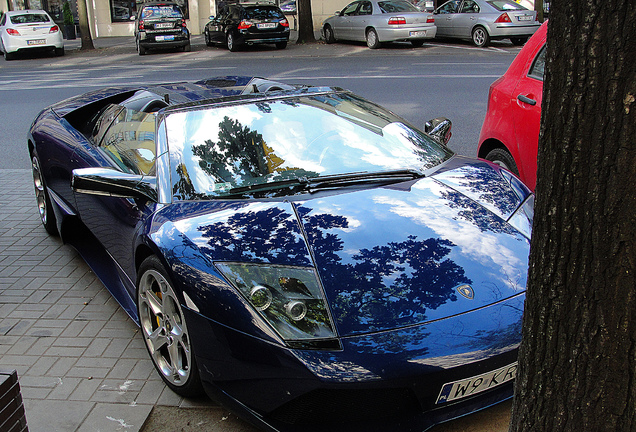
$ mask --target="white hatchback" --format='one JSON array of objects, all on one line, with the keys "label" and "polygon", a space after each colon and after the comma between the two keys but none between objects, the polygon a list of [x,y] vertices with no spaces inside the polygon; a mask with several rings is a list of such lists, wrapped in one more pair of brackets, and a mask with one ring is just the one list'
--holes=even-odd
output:
[{"label": "white hatchback", "polygon": [[59,56],[64,55],[64,46],[62,33],[59,27],[44,10],[22,10],[20,11],[9,11],[5,13],[0,21],[0,48],[3,52],[6,60],[10,60],[14,58],[15,54],[19,51],[31,50],[35,49],[44,50],[54,50],[55,54]]}]

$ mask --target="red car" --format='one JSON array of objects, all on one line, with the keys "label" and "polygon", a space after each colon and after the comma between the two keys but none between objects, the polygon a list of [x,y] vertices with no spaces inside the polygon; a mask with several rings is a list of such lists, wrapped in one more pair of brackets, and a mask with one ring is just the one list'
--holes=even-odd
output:
[{"label": "red car", "polygon": [[536,183],[538,137],[539,136],[547,28],[547,20],[528,41],[513,61],[504,75],[498,79],[490,86],[487,111],[479,139],[478,157],[492,161],[516,174],[533,191]]}]

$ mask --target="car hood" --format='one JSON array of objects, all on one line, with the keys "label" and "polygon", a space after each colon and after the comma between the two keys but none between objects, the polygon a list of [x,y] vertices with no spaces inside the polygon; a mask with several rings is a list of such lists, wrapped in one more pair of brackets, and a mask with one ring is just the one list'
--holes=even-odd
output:
[{"label": "car hood", "polygon": [[180,204],[168,207],[163,216],[173,220],[162,228],[171,232],[174,227],[186,241],[212,262],[248,262],[288,266],[315,267],[339,336],[348,336],[411,326],[450,317],[500,302],[524,291],[526,286],[529,240],[505,221],[522,200],[499,169],[478,161],[467,165],[463,160],[429,177],[389,186],[313,196],[309,199],[290,201],[231,202],[219,201]]}]

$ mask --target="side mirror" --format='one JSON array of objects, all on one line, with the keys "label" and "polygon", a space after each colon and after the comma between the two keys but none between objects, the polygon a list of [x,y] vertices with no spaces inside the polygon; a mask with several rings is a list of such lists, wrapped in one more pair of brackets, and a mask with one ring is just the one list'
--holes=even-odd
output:
[{"label": "side mirror", "polygon": [[134,21],[136,20],[136,16],[134,15],[132,15],[129,19],[130,21]]},{"label": "side mirror", "polygon": [[339,16],[341,15],[341,11],[336,11],[334,14],[334,15]]},{"label": "side mirror", "polygon": [[452,123],[449,119],[442,117],[437,118],[433,119],[426,122],[424,128],[424,132],[430,135],[443,145],[447,146],[448,142],[449,142],[452,135],[451,131]]},{"label": "side mirror", "polygon": [[157,202],[158,198],[156,183],[156,177],[124,173],[113,169],[103,168],[82,168],[73,170],[71,182],[71,186],[74,191],[81,193],[97,195],[130,198],[140,198]]},{"label": "side mirror", "polygon": [[210,17],[209,15],[209,20],[214,20],[215,16],[211,15]]}]

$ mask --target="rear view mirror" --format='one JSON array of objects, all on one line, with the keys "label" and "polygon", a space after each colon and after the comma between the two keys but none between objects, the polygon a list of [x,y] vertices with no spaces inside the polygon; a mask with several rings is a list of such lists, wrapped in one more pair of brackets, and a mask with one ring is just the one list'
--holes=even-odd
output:
[{"label": "rear view mirror", "polygon": [[433,137],[442,144],[446,146],[450,140],[452,135],[451,131],[452,123],[449,119],[442,117],[437,118],[433,119],[426,122],[424,128],[424,132],[425,132]]}]

